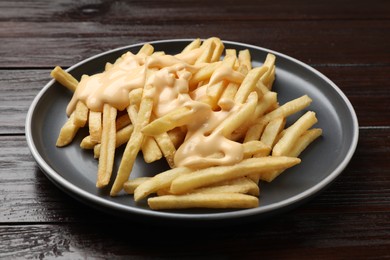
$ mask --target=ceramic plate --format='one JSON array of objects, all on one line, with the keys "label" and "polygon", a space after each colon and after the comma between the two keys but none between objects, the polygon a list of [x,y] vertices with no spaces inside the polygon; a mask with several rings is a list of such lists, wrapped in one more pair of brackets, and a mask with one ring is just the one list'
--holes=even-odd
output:
[{"label": "ceramic plate", "polygon": [[[353,107],[339,88],[329,79],[313,68],[293,58],[274,51],[246,44],[225,41],[225,48],[249,49],[255,66],[261,65],[268,53],[276,54],[276,78],[273,89],[278,93],[278,99],[281,104],[306,94],[312,98],[313,102],[306,110],[315,111],[319,121],[315,127],[323,128],[323,136],[310,145],[301,155],[302,163],[290,169],[271,183],[261,183],[260,207],[254,209],[234,210],[194,210],[154,211],[149,209],[145,202],[135,203],[130,195],[114,197],[109,197],[109,189],[98,190],[95,186],[97,169],[97,160],[93,159],[93,152],[81,150],[79,144],[86,131],[81,131],[71,145],[60,149],[55,146],[56,140],[61,127],[66,120],[65,110],[72,93],[53,80],[48,83],[35,98],[28,112],[26,123],[26,138],[33,156],[46,176],[61,189],[82,202],[101,210],[127,218],[136,218],[146,221],[182,223],[224,223],[241,220],[257,219],[275,214],[298,205],[320,192],[340,174],[349,162],[356,148],[358,137],[358,123]],[[116,49],[94,56],[67,69],[78,80],[82,74],[92,74],[102,71],[106,62],[112,62],[123,53],[128,51],[137,52],[143,43]],[[163,161],[147,165],[140,156],[136,161],[131,177],[150,176],[167,169],[167,164]],[[151,42],[156,51],[163,50],[169,54],[177,54],[191,40],[167,40]],[[122,151],[117,152],[115,168],[118,167]],[[289,123],[300,115],[295,115],[289,118]]]}]

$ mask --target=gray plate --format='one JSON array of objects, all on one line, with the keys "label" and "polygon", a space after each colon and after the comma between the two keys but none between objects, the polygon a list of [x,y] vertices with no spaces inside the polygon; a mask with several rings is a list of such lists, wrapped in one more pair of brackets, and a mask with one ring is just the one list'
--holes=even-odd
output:
[{"label": "gray plate", "polygon": [[[261,183],[260,207],[254,209],[236,210],[201,210],[155,211],[149,210],[145,202],[135,203],[131,195],[110,198],[108,189],[99,190],[95,187],[97,168],[97,162],[90,151],[84,151],[79,148],[79,144],[86,131],[80,132],[72,144],[64,148],[56,148],[55,143],[61,127],[66,120],[65,108],[73,94],[53,80],[48,83],[35,98],[28,112],[26,123],[26,136],[29,147],[40,168],[51,181],[70,195],[83,202],[98,209],[127,218],[137,218],[144,221],[169,223],[230,223],[240,220],[254,220],[272,215],[298,205],[322,190],[340,174],[349,162],[356,148],[358,137],[358,122],[353,107],[339,88],[321,73],[301,62],[278,52],[254,46],[233,42],[224,42],[226,48],[249,49],[255,66],[263,62],[268,52],[276,55],[277,77],[273,89],[278,92],[278,99],[281,104],[305,94],[309,95],[314,100],[308,109],[316,112],[319,121],[315,126],[323,129],[323,136],[310,145],[301,155],[302,163],[287,171],[271,183]],[[102,71],[106,62],[112,62],[123,53],[127,51],[137,52],[143,44],[137,44],[106,52],[87,59],[71,67],[67,70],[78,79],[84,74],[92,74]],[[131,177],[151,175],[168,168],[164,161],[148,165],[143,162],[142,158],[137,158]],[[162,50],[169,54],[178,53],[191,40],[168,40],[151,42],[157,51]],[[115,168],[118,167],[122,151],[117,152]],[[288,124],[300,115],[295,115],[289,118]]]}]

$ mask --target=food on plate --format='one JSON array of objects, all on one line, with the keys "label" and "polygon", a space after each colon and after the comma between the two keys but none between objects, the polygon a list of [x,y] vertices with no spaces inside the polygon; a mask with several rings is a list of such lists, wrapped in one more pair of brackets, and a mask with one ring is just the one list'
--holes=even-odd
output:
[{"label": "food on plate", "polygon": [[[306,94],[280,105],[272,87],[276,77],[275,55],[269,53],[261,66],[253,66],[249,50],[226,49],[222,41],[214,36],[203,41],[197,39],[188,44],[179,54],[167,54],[162,51],[155,51],[152,45],[146,44],[135,54],[127,51],[113,63],[107,63],[103,71],[93,75],[83,75],[79,81],[58,66],[51,73],[52,77],[74,93],[66,109],[68,119],[61,128],[56,145],[60,148],[71,143],[80,128],[87,127],[89,131],[80,144],[81,149],[94,149],[94,157],[98,159],[97,188],[104,188],[113,180],[110,196],[118,196],[122,190],[129,194],[134,194],[135,202],[147,198],[149,207],[156,210],[187,208],[250,208],[259,206],[260,181],[270,182],[287,169],[300,163],[299,154],[312,142],[323,134],[321,129],[311,127],[318,121],[314,112],[305,110],[312,101]],[[142,152],[145,163],[151,163],[164,157],[171,169],[149,177],[130,178],[136,157]],[[117,172],[113,175],[117,147],[125,145]],[[287,117],[298,113],[298,120],[287,125]]]}]

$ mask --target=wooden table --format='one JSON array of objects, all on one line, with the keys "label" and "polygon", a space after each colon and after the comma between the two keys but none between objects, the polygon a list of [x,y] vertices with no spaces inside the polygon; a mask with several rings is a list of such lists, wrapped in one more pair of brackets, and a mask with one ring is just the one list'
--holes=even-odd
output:
[{"label": "wooden table", "polygon": [[[266,1],[245,0],[237,1],[149,1],[27,0],[23,1],[3,0],[0,4],[0,248],[0,258],[51,258],[62,257],[66,259],[92,258],[111,259],[133,257],[170,257],[246,258],[369,259],[390,258],[390,6],[390,2],[381,0],[365,1],[288,1],[284,0]],[[95,210],[71,198],[52,184],[39,169],[27,148],[24,129],[26,112],[34,97],[50,79],[49,72],[56,65],[67,67],[100,52],[130,44],[161,39],[205,37],[211,36],[261,46],[284,53],[307,63],[326,75],[337,84],[351,101],[359,118],[360,136],[356,153],[347,168],[329,188],[309,202],[289,212],[246,225],[193,229],[155,226],[117,218]]]}]

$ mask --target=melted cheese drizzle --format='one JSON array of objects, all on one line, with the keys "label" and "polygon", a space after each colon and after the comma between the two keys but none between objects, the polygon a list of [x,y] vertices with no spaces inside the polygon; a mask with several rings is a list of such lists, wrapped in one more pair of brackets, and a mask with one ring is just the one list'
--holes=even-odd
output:
[{"label": "melted cheese drizzle", "polygon": [[[83,76],[67,108],[68,116],[73,112],[78,101],[84,102],[91,111],[102,111],[105,102],[119,110],[123,110],[130,105],[129,95],[130,91],[137,88],[143,88],[145,84],[149,84],[153,87],[144,91],[144,97],[153,99],[153,114],[158,118],[180,107],[188,107],[192,113],[191,120],[184,125],[187,129],[185,140],[175,153],[174,161],[175,165],[196,168],[201,168],[218,165],[231,165],[243,160],[243,149],[242,144],[231,140],[222,135],[221,131],[214,131],[219,124],[240,108],[240,104],[234,104],[230,110],[213,111],[209,105],[201,101],[206,94],[207,84],[189,93],[189,81],[192,75],[204,65],[191,65],[201,53],[201,49],[196,49],[185,54],[156,56],[135,55],[129,52],[126,53],[106,71],[90,76]],[[226,66],[221,65],[212,75],[209,84],[214,84],[224,80],[237,83],[242,83],[244,75]],[[153,72],[146,81],[147,70],[154,68]]]}]

